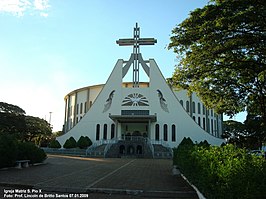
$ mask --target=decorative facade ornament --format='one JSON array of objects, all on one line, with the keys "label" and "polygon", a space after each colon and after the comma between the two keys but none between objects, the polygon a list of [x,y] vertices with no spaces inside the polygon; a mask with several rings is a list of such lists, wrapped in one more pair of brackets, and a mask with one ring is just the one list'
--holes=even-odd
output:
[{"label": "decorative facade ornament", "polygon": [[115,90],[113,90],[109,95],[108,100],[107,98],[106,102],[104,106],[103,113],[107,111],[107,109],[108,111],[111,106],[113,97]]},{"label": "decorative facade ornament", "polygon": [[149,106],[149,103],[147,98],[141,94],[137,93],[133,93],[126,96],[122,102],[122,106]]},{"label": "decorative facade ornament", "polygon": [[163,96],[162,92],[158,89],[157,89],[159,100],[161,108],[166,112],[169,112],[166,101]]}]

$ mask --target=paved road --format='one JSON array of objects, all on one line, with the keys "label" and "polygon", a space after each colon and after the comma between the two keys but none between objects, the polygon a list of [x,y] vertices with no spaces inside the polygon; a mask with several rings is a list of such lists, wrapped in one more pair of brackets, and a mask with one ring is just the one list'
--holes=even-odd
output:
[{"label": "paved road", "polygon": [[[172,175],[172,160],[144,159],[111,159],[91,158],[71,157],[67,156],[49,155],[44,165],[32,166],[28,168],[18,169],[14,168],[0,171],[0,184],[1,188],[0,197],[7,198],[8,194],[4,195],[7,191],[28,191],[30,194],[23,193],[23,199],[32,196],[50,198],[71,198],[96,198],[158,198],[198,198],[196,192],[179,176]],[[20,194],[10,193],[13,198],[18,198]],[[80,194],[78,195],[70,195],[72,194]]]}]

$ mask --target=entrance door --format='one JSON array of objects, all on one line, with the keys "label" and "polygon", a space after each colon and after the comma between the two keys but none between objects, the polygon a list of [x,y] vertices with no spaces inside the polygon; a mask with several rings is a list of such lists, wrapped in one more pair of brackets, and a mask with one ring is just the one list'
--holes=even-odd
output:
[{"label": "entrance door", "polygon": [[121,131],[122,137],[133,136],[149,137],[148,136],[148,123],[122,123],[121,126]]}]

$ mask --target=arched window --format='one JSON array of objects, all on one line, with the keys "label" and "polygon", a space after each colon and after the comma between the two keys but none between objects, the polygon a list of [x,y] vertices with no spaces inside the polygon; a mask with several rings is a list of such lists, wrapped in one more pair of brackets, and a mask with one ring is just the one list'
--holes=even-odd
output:
[{"label": "arched window", "polygon": [[119,149],[120,153],[121,154],[125,154],[125,146],[124,145],[120,145]]},{"label": "arched window", "polygon": [[198,125],[201,126],[201,119],[202,118],[198,117]]},{"label": "arched window", "polygon": [[205,115],[205,107],[206,106],[202,105],[203,114]]},{"label": "arched window", "polygon": [[203,120],[203,129],[206,130],[206,122],[204,117]]},{"label": "arched window", "polygon": [[138,145],[136,149],[136,153],[138,154],[142,154],[142,150],[143,152],[142,147],[141,145]]},{"label": "arched window", "polygon": [[195,108],[196,110],[195,106],[195,102],[193,100],[192,105],[192,110],[194,114],[195,112]]},{"label": "arched window", "polygon": [[180,100],[180,103],[183,107],[183,100]]},{"label": "arched window", "polygon": [[172,128],[172,142],[175,142],[176,140],[176,127],[173,123]]},{"label": "arched window", "polygon": [[107,124],[104,124],[103,137],[104,140],[107,140]]},{"label": "arched window", "polygon": [[201,106],[199,102],[198,105],[198,114],[201,114]]},{"label": "arched window", "polygon": [[111,127],[111,139],[113,139],[115,135],[115,124],[112,124]]},{"label": "arched window", "polygon": [[193,120],[195,121],[195,116],[193,116]]},{"label": "arched window", "polygon": [[160,135],[159,128],[159,124],[156,124],[155,127],[155,140],[159,140],[160,138],[159,133]]},{"label": "arched window", "polygon": [[214,132],[213,125],[213,119],[211,119],[211,132],[212,136]]},{"label": "arched window", "polygon": [[214,118],[214,133],[216,137],[218,137],[217,126],[217,122]]},{"label": "arched window", "polygon": [[78,113],[79,109],[79,104],[77,104],[76,107],[76,114],[79,114],[79,111]]},{"label": "arched window", "polygon": [[87,111],[87,102],[85,102],[84,107],[84,113],[88,112]]},{"label": "arched window", "polygon": [[99,140],[100,138],[100,124],[97,124],[96,127],[96,140]]},{"label": "arched window", "polygon": [[83,110],[83,103],[81,103],[80,106],[80,114],[82,114]]},{"label": "arched window", "polygon": [[164,141],[168,141],[168,128],[167,124],[164,124],[163,128],[164,130]]},{"label": "arched window", "polygon": [[189,101],[186,101],[186,110],[188,113],[190,109],[189,108]]}]

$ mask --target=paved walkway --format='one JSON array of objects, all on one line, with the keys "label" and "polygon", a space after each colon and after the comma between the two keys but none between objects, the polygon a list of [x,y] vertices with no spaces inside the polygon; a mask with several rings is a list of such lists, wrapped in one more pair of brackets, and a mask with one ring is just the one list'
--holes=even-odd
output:
[{"label": "paved walkway", "polygon": [[[18,169],[14,168],[0,171],[0,184],[1,188],[0,197],[4,197],[4,190],[17,188],[24,190],[29,189],[30,191],[34,189],[43,191],[40,193],[52,194],[51,199],[54,193],[63,194],[67,194],[76,193],[80,194],[78,198],[154,198],[198,198],[196,192],[179,176],[172,175],[172,160],[146,159],[111,159],[89,158],[72,157],[53,155],[49,155],[44,165],[32,166],[28,168]],[[67,195],[69,198],[75,195]]]}]

